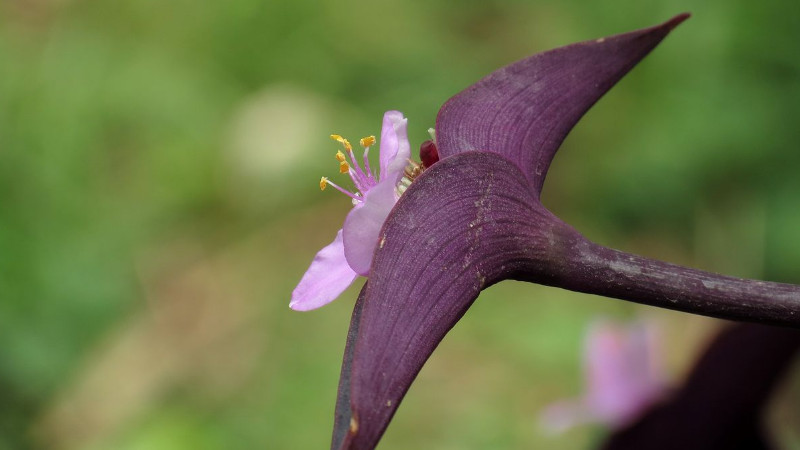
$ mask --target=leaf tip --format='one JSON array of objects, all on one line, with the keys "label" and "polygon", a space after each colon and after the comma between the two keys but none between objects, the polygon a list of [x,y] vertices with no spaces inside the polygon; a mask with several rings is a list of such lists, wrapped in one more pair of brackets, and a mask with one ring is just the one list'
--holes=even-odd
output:
[{"label": "leaf tip", "polygon": [[687,12],[679,14],[674,17],[668,21],[664,24],[671,30],[673,29],[686,20],[691,17],[691,13]]}]

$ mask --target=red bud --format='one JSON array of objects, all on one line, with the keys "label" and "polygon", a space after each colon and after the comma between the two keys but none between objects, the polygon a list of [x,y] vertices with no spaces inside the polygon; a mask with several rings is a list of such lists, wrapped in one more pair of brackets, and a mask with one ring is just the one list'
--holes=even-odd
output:
[{"label": "red bud", "polygon": [[422,162],[423,167],[427,169],[440,160],[438,150],[435,143],[431,140],[426,140],[421,144],[420,149],[420,158]]}]

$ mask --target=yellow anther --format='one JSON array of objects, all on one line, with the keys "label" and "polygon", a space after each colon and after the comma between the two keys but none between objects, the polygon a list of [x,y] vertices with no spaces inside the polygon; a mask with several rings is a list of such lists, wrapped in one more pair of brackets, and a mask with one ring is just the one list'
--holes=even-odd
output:
[{"label": "yellow anther", "polygon": [[375,144],[376,140],[375,136],[367,136],[369,137],[365,137],[360,140],[360,143],[362,147],[370,147]]},{"label": "yellow anther", "polygon": [[327,185],[328,181],[329,180],[325,177],[321,177],[320,182],[320,190],[324,191]]},{"label": "yellow anther", "polygon": [[340,173],[348,173],[350,169],[350,168],[347,162],[345,161],[341,161],[339,171],[340,169]]},{"label": "yellow anther", "polygon": [[330,138],[339,142],[344,146],[346,150],[351,151],[352,151],[352,147],[348,140],[339,135],[333,134],[329,137],[332,137]]},{"label": "yellow anther", "polygon": [[336,158],[340,163],[342,163],[346,161],[346,159],[345,155],[341,151],[337,151]]}]

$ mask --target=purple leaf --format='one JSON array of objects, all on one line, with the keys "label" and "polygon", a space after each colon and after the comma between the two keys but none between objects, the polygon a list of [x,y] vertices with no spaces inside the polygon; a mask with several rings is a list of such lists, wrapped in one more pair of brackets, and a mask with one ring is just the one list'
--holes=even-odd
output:
[{"label": "purple leaf", "polygon": [[[373,448],[384,431],[402,398],[424,363],[444,336],[466,311],[482,289],[501,280],[517,275],[536,272],[540,282],[554,282],[547,275],[557,273],[562,259],[548,242],[569,242],[577,233],[540,205],[530,184],[515,164],[495,154],[483,152],[468,152],[440,161],[420,176],[400,199],[382,231],[368,282],[359,300],[360,310],[351,328],[339,396],[348,396],[352,407],[350,418],[338,408],[335,435],[348,428],[343,448]],[[358,334],[355,343],[349,341],[352,334]]]},{"label": "purple leaf", "polygon": [[539,193],[552,159],[567,134],[588,109],[645,56],[675,27],[690,16],[682,13],[661,25],[632,32],[570,45],[534,55],[497,70],[447,101],[439,111],[436,126],[436,135],[439,154],[444,158],[466,151],[479,150],[496,152],[515,162],[529,178]]},{"label": "purple leaf", "polygon": [[437,142],[442,159],[421,174],[395,205],[379,232],[369,276],[354,311],[341,375],[332,448],[371,449],[376,445],[417,373],[445,335],[465,313],[481,290],[504,279],[516,279],[716,317],[800,326],[800,286],[732,278],[631,255],[592,243],[543,207],[538,200],[544,176],[558,145],[578,118],[607,90],[687,15],[681,15],[658,27],[568,47],[535,56],[496,72],[454,98],[441,109],[437,125]]}]

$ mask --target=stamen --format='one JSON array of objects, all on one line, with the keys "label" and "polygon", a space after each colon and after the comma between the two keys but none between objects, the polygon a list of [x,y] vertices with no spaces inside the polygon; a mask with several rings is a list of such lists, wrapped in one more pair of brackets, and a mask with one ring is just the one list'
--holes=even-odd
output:
[{"label": "stamen", "polygon": [[[356,193],[344,189],[332,182],[326,177],[320,177],[320,189],[323,190],[329,185],[351,198],[354,205],[364,201],[363,194],[367,192],[379,182],[371,170],[368,156],[370,147],[376,143],[375,136],[367,136],[358,141],[364,149],[363,159],[365,171],[357,162],[351,145],[348,140],[339,135],[333,134],[330,137],[340,143],[349,155],[350,163],[347,155],[340,150],[336,152],[335,157],[339,163],[339,169],[341,173],[348,173],[356,188]],[[426,167],[409,159],[401,179],[395,187],[395,191],[398,196],[402,195],[415,179]]]},{"label": "stamen", "polygon": [[[353,153],[352,147],[348,140],[339,135],[333,134],[330,137],[343,145],[349,154],[354,170],[348,168],[351,177],[358,190],[364,191],[373,185],[369,178],[362,170],[358,164]],[[347,172],[341,170],[345,167],[340,164],[340,170],[343,174]],[[337,160],[339,157],[337,153]]]},{"label": "stamen", "polygon": [[335,140],[341,143],[348,151],[352,152],[352,147],[348,140],[339,135],[334,134],[330,135],[331,139]]},{"label": "stamen", "polygon": [[376,177],[372,172],[370,167],[368,155],[370,147],[375,143],[375,136],[368,136],[360,140],[360,144],[364,147],[363,159],[365,170],[366,175],[370,182],[377,183]]},{"label": "stamen", "polygon": [[329,185],[358,202],[362,202],[362,198],[342,188],[336,184],[332,182],[326,177],[322,177],[320,182],[320,186],[323,191],[325,186]]},{"label": "stamen", "polygon": [[366,147],[364,151],[363,158],[363,160],[365,168],[366,175],[371,183],[376,184],[377,180],[375,176],[372,172],[370,167],[368,155],[370,147]]},{"label": "stamen", "polygon": [[375,136],[369,136],[362,138],[360,141],[360,145],[363,147],[367,148],[373,145],[376,141],[376,140]]},{"label": "stamen", "polygon": [[400,180],[395,188],[395,191],[398,196],[402,196],[406,190],[410,187],[413,181],[414,180],[407,177],[408,176],[403,176]]},{"label": "stamen", "polygon": [[423,169],[419,164],[414,161],[409,159],[408,164],[404,170],[404,176],[412,181],[418,176],[422,173]]}]

